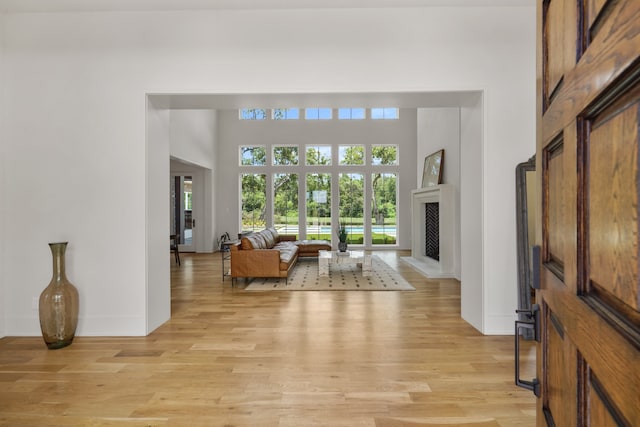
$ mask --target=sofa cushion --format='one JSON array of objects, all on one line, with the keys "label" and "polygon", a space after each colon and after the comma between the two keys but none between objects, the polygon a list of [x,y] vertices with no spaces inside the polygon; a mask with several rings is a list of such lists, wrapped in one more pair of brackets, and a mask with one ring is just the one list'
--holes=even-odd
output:
[{"label": "sofa cushion", "polygon": [[272,234],[273,237],[275,242],[277,243],[279,239],[279,235],[277,229],[276,231],[275,227],[270,227],[265,230]]},{"label": "sofa cushion", "polygon": [[298,247],[291,245],[287,247],[282,247],[279,249],[280,253],[280,260],[279,269],[282,271],[288,270],[291,263],[295,258],[298,252]]},{"label": "sofa cushion", "polygon": [[331,250],[331,246],[329,241],[323,240],[299,240],[294,243],[299,246],[301,252],[309,253],[310,252],[317,252],[320,250]]},{"label": "sofa cushion", "polygon": [[245,249],[245,244],[244,240],[246,239],[246,241],[250,243],[248,244],[246,249],[265,249],[266,247],[266,243],[264,242],[264,238],[258,233],[254,233],[242,239],[244,243],[241,243],[242,248]]},{"label": "sofa cushion", "polygon": [[276,243],[277,242],[269,228],[258,233],[264,238],[266,244],[266,248],[268,249],[273,248]]},{"label": "sofa cushion", "polygon": [[243,250],[249,250],[254,249],[254,248],[251,242],[248,237],[249,236],[244,236],[243,238],[242,236],[240,247]]}]

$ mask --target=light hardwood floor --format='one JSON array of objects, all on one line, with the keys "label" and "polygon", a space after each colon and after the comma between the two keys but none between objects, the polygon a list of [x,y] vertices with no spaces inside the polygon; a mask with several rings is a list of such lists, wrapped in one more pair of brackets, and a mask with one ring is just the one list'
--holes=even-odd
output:
[{"label": "light hardwood floor", "polygon": [[[418,290],[411,292],[328,291],[324,292],[244,292],[241,283],[232,288],[229,279],[222,283],[219,254],[181,254],[182,267],[172,264],[172,319],[145,338],[78,337],[70,347],[48,351],[40,337],[10,337],[0,340],[0,426],[272,426],[291,427],[312,426],[365,427],[470,426],[533,426],[535,422],[535,396],[515,386],[513,376],[513,337],[483,336],[460,318],[460,284],[454,280],[427,280],[398,258],[407,252],[375,252],[396,269]],[[526,342],[527,359],[535,357],[533,347]],[[528,370],[522,376],[532,375],[533,360],[527,360]]]}]

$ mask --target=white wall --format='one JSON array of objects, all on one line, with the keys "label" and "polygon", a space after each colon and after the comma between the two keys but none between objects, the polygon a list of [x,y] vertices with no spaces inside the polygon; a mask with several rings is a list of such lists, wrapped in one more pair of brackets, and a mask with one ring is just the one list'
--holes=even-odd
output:
[{"label": "white wall", "polygon": [[417,177],[416,188],[421,188],[425,157],[441,149],[445,150],[443,165],[442,183],[453,185],[455,190],[456,215],[454,221],[457,239],[454,243],[454,271],[456,279],[461,280],[460,205],[460,107],[454,108],[440,108],[418,109],[417,116],[417,153],[416,162]]},{"label": "white wall", "polygon": [[175,109],[170,111],[170,153],[171,157],[208,169],[213,169],[215,162],[215,149],[214,145],[216,134],[217,118],[217,112],[212,110],[198,110],[194,109],[184,110],[177,110]]},{"label": "white wall", "polygon": [[[486,311],[484,295],[491,286],[486,281],[484,255],[485,250],[501,250],[492,245],[490,239],[485,240],[484,224],[485,210],[483,203],[484,161],[483,157],[485,128],[483,124],[483,96],[478,96],[474,104],[460,108],[460,184],[463,192],[460,203],[461,241],[461,317],[481,331],[485,333],[485,315]],[[510,310],[507,305],[502,310]],[[512,289],[515,297],[516,288]]]},{"label": "white wall", "polygon": [[[149,333],[170,318],[170,271],[168,262],[169,256],[169,196],[169,170],[170,130],[171,123],[170,116],[170,110],[161,105],[155,105],[148,99],[147,109],[146,156],[146,247],[146,276],[145,333]],[[163,181],[163,186],[155,184]],[[160,233],[155,230],[165,231]]]},{"label": "white wall", "polygon": [[[337,177],[340,172],[355,173],[371,172],[372,167],[356,166],[347,167],[338,165],[338,145],[365,144],[365,153],[368,160],[371,155],[370,144],[398,145],[398,166],[376,166],[374,169],[398,174],[398,231],[397,248],[411,248],[411,213],[409,207],[411,202],[410,191],[415,187],[415,175],[413,166],[416,152],[416,109],[400,109],[398,120],[338,120],[336,110],[332,120],[288,120],[280,121],[268,120],[254,121],[238,120],[238,110],[227,110],[219,112],[220,139],[218,189],[221,204],[224,208],[224,215],[220,216],[218,227],[222,232],[227,231],[234,237],[240,230],[240,220],[239,177],[240,173],[267,173],[268,184],[271,175],[278,172],[299,173],[299,186],[304,186],[304,178],[301,166],[287,166],[243,167],[239,166],[239,147],[243,145],[266,145],[268,154],[267,162],[271,161],[271,150],[273,145],[297,145],[303,165],[305,145],[331,145],[333,149],[333,161],[331,166],[315,167],[307,170],[334,174],[332,194],[337,194]],[[370,180],[367,175],[365,186],[365,200],[370,199]],[[365,208],[365,218],[369,218],[369,210]],[[267,212],[267,218],[271,219],[271,212]],[[368,249],[373,247],[367,244]]]},{"label": "white wall", "polygon": [[[6,243],[6,239],[0,237],[0,337],[4,337],[6,328],[5,319],[7,310],[5,307],[5,287],[4,276],[1,272],[5,270],[5,263],[6,257],[5,253]],[[3,106],[0,106],[0,200],[2,200],[2,196],[7,192],[6,186],[7,182],[6,171],[6,163],[7,157],[3,150],[6,145],[6,141],[4,137],[4,130],[5,112]],[[0,201],[0,224],[5,222],[7,203]],[[0,15],[0,46],[4,46],[4,16]],[[0,83],[4,80],[3,72],[4,68],[4,51],[0,48]],[[3,85],[0,85],[0,99],[4,98]]]},{"label": "white wall", "polygon": [[193,218],[197,222],[194,231],[194,244],[196,252],[212,252],[216,243],[215,212],[215,183],[213,179],[216,160],[217,134],[217,111],[205,109],[201,110],[170,110],[170,155],[172,159],[178,159],[184,163],[172,162],[171,173],[194,174],[194,205]]},{"label": "white wall", "polygon": [[154,12],[52,13],[10,14],[5,17],[5,55],[2,84],[2,133],[5,176],[12,179],[2,187],[1,203],[20,208],[6,212],[0,230],[13,249],[3,255],[2,269],[5,297],[6,335],[39,335],[37,315],[30,305],[51,276],[47,241],[69,240],[69,278],[78,286],[81,297],[79,335],[136,335],[147,332],[145,305],[148,300],[145,287],[153,264],[170,261],[165,253],[148,252],[147,244],[165,239],[166,230],[151,226],[156,220],[147,216],[147,193],[156,194],[155,185],[166,188],[167,180],[147,183],[145,139],[146,93],[217,93],[362,92],[482,90],[485,96],[483,123],[485,220],[482,225],[486,240],[484,267],[486,313],[492,317],[483,330],[489,333],[510,333],[516,299],[513,168],[534,149],[535,7],[494,8],[463,8]]}]

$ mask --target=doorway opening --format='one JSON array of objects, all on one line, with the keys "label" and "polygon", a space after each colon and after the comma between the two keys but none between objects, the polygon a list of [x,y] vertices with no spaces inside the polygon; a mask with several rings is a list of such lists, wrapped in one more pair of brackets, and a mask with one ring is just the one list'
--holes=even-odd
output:
[{"label": "doorway opening", "polygon": [[175,234],[178,238],[179,250],[182,252],[194,252],[194,237],[195,219],[193,216],[193,177],[190,175],[172,175],[170,182],[170,210],[171,234]]}]

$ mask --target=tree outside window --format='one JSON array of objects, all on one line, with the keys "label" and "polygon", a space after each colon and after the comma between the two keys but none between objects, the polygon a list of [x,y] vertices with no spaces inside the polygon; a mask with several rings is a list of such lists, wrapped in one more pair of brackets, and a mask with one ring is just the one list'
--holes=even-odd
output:
[{"label": "tree outside window", "polygon": [[298,146],[274,146],[273,151],[273,165],[298,165]]},{"label": "tree outside window", "polygon": [[339,148],[339,165],[364,165],[364,145],[355,145],[351,146],[341,145]]},{"label": "tree outside window", "polygon": [[262,174],[241,174],[241,181],[242,207],[242,231],[259,231],[265,228],[266,198],[266,175]]},{"label": "tree outside window", "polygon": [[372,223],[372,244],[396,244],[397,230],[397,222],[396,218],[397,206],[397,174],[393,173],[374,173],[372,176],[372,203],[371,207]]},{"label": "tree outside window", "polygon": [[306,175],[306,213],[307,235],[308,239],[321,239],[331,241],[332,234],[331,225],[331,174],[310,173]]},{"label": "tree outside window", "polygon": [[243,166],[262,166],[266,165],[266,148],[263,146],[240,146],[240,164]]},{"label": "tree outside window", "polygon": [[273,182],[274,190],[273,205],[274,211],[274,226],[280,234],[295,234],[298,238],[299,232],[298,175],[296,174],[280,173],[282,174],[274,174]]},{"label": "tree outside window", "polygon": [[371,147],[372,157],[372,165],[398,165],[398,149],[397,145],[374,145]]},{"label": "tree outside window", "polygon": [[306,165],[331,165],[331,146],[327,145],[322,145],[318,146],[306,146]]},{"label": "tree outside window", "polygon": [[364,244],[364,175],[360,173],[339,173],[339,223],[347,226],[348,235],[347,242],[351,244]]},{"label": "tree outside window", "polygon": [[252,108],[243,109],[239,110],[239,115],[241,120],[266,120],[267,116],[266,109]]}]

